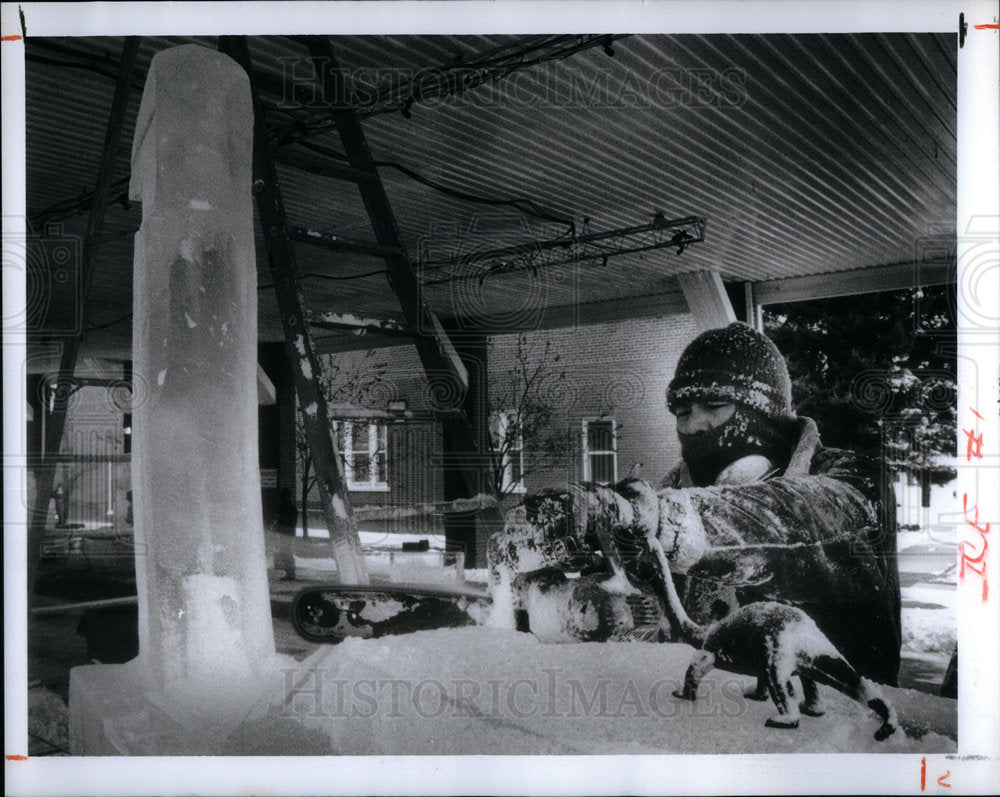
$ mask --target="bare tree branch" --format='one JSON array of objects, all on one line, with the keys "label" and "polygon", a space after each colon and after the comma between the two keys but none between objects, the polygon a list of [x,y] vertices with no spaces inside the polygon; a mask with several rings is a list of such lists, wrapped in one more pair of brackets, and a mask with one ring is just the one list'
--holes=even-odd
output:
[{"label": "bare tree branch", "polygon": [[[367,350],[360,359],[343,362],[330,355],[325,358],[323,372],[319,378],[321,388],[328,403],[347,402],[364,406],[377,386],[384,381],[388,363],[375,360],[376,350]],[[304,536],[308,536],[308,512],[307,501],[317,481],[312,465],[312,454],[307,442],[304,425],[300,413],[296,413],[295,444],[301,506],[301,523]]]},{"label": "bare tree branch", "polygon": [[[522,334],[517,337],[516,347],[505,379],[497,380],[492,387],[491,405],[493,412],[490,458],[496,499],[500,500],[518,490],[527,476],[567,460],[572,452],[573,435],[569,430],[554,423],[561,407],[561,390],[566,378],[565,371],[555,370],[560,358],[549,340],[541,347],[532,344],[527,335]],[[515,469],[514,457],[520,457]]]}]

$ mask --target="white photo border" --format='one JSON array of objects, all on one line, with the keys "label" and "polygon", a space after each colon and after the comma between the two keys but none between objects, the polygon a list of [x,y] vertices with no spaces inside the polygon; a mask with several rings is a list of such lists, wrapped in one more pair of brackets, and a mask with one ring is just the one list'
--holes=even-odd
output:
[{"label": "white photo border", "polygon": [[[928,793],[994,793],[1000,790],[1000,669],[998,655],[1000,588],[994,584],[995,599],[983,605],[977,582],[959,586],[959,640],[963,651],[957,755],[803,755],[514,757],[508,756],[364,758],[20,758],[27,753],[27,689],[25,535],[4,533],[5,632],[5,769],[7,794],[133,794],[530,793],[534,794],[599,793],[921,793],[921,758],[925,758]],[[969,235],[998,236],[998,30],[974,27],[998,22],[993,2],[872,2],[748,0],[744,2],[616,2],[597,0],[404,2],[4,3],[2,7],[3,127],[3,210],[6,235],[20,231],[5,224],[25,212],[23,23],[28,35],[270,35],[315,32],[335,34],[606,32],[610,33],[947,32],[957,36],[960,12],[969,26],[963,49],[958,50],[958,248],[959,284]],[[992,450],[977,478],[968,468],[960,469],[959,494],[998,480],[997,330],[959,328],[959,453],[965,450],[961,430],[974,407],[984,416],[979,427]],[[24,426],[23,342],[4,334],[4,529],[24,529],[27,520],[22,502],[24,454],[15,450]],[[3,268],[4,323],[24,302],[24,273]],[[1000,527],[999,492],[988,495],[977,495],[981,520]],[[997,292],[997,259],[980,290]],[[999,565],[995,540],[988,556],[989,573]],[[949,771],[949,790],[935,784],[937,776]]]}]

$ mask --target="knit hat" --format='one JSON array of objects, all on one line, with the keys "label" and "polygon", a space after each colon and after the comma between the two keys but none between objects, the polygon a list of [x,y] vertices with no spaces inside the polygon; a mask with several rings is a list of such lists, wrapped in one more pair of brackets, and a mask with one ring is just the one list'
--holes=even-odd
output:
[{"label": "knit hat", "polygon": [[791,404],[791,384],[785,360],[772,341],[743,322],[733,322],[724,328],[709,330],[696,337],[683,351],[667,391],[667,407],[674,414],[678,406],[693,401],[721,401],[732,402],[759,411],[769,418],[786,418],[793,415]]}]

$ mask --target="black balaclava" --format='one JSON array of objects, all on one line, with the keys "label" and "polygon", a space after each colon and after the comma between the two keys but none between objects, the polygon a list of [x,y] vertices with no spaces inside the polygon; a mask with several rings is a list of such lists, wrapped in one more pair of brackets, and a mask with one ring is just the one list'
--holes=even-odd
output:
[{"label": "black balaclava", "polygon": [[785,361],[773,342],[742,322],[735,322],[724,328],[708,331],[695,338],[682,354],[667,393],[667,406],[672,413],[681,405],[693,402],[733,402],[736,406],[733,416],[717,428],[685,435],[678,434],[684,460],[696,486],[710,486],[726,466],[749,454],[762,454],[784,468],[795,438],[795,423],[791,405],[791,385]]}]

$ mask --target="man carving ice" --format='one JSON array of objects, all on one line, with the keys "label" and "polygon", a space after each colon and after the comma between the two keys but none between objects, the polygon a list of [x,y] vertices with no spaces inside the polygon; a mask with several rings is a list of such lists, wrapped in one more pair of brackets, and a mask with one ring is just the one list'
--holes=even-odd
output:
[{"label": "man carving ice", "polygon": [[[775,600],[801,607],[862,675],[885,684],[897,684],[900,642],[900,600],[895,548],[895,500],[879,464],[848,451],[823,448],[814,421],[794,415],[787,364],[770,339],[739,322],[700,334],[683,352],[667,391],[667,409],[675,415],[683,460],[659,483],[656,537],[667,556],[690,616],[703,621],[754,600]],[[507,604],[517,613],[531,608],[525,596],[538,593],[532,573],[564,566],[567,550],[600,549],[612,570],[623,570],[629,581],[663,595],[663,572],[643,544],[644,530],[637,528],[627,479],[615,487],[576,484],[563,491],[543,491],[510,512],[505,529],[490,541],[491,588],[501,616]]]}]

